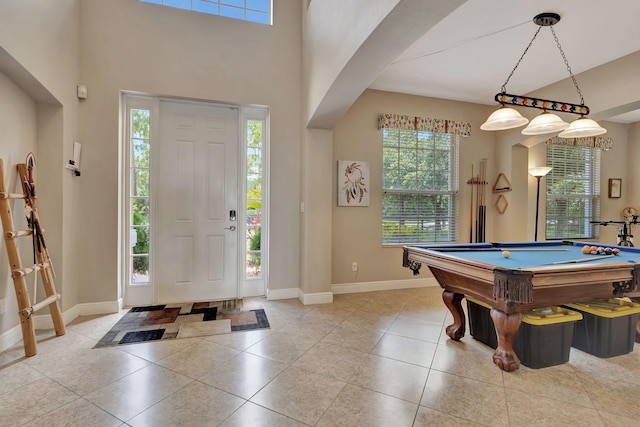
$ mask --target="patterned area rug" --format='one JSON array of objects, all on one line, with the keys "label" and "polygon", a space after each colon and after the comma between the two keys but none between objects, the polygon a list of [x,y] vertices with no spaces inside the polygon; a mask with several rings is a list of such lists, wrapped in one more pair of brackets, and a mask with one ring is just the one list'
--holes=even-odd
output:
[{"label": "patterned area rug", "polygon": [[93,348],[96,348],[159,340],[205,336],[257,329],[262,329],[270,327],[266,314],[263,309],[227,313],[221,309],[223,302],[205,302],[134,307],[119,320],[112,328]]}]

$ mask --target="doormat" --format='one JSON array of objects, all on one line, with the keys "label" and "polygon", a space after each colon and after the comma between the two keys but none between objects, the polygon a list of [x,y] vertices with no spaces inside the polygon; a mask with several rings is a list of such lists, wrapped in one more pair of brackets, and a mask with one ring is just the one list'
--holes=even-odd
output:
[{"label": "doormat", "polygon": [[258,329],[270,328],[266,314],[263,309],[232,312],[227,312],[221,309],[222,301],[176,304],[171,304],[137,307],[130,309],[93,348],[97,348],[161,340],[206,336]]}]

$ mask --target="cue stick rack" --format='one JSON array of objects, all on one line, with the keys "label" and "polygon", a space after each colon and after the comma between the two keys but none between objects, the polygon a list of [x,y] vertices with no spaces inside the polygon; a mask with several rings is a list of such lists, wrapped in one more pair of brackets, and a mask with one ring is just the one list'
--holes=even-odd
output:
[{"label": "cue stick rack", "polygon": [[485,242],[486,232],[486,187],[488,183],[486,179],[486,168],[487,158],[482,158],[480,164],[480,171],[474,176],[474,168],[472,163],[471,178],[466,183],[472,186],[471,192],[470,213],[470,224],[469,239],[470,243],[474,243],[474,223],[475,225],[475,243]]},{"label": "cue stick rack", "polygon": [[[44,241],[43,230],[40,226],[36,203],[35,186],[35,181],[33,177],[33,168],[35,161],[31,153],[27,158],[27,164],[17,164],[18,176],[23,190],[23,194],[7,192],[4,180],[4,165],[0,158],[0,215],[11,273],[14,284],[23,339],[25,356],[29,357],[37,354],[37,346],[33,316],[36,311],[48,306],[56,335],[60,336],[65,334],[65,328],[59,304],[60,295],[56,291],[54,283],[55,272]],[[32,304],[27,285],[26,276],[39,270],[46,296],[43,300]],[[21,199],[25,201],[25,212],[30,229],[24,230],[15,230],[10,200]],[[30,237],[33,244],[34,266],[23,267],[17,240],[21,237]],[[34,288],[34,301],[37,284],[36,277]]]}]

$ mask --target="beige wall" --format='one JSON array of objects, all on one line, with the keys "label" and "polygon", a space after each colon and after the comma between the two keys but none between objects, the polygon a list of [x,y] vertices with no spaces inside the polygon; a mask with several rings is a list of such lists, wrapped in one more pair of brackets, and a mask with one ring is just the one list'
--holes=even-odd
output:
[{"label": "beige wall", "polygon": [[331,276],[332,248],[331,242],[332,214],[332,193],[330,185],[332,174],[332,168],[333,132],[328,130],[306,129],[303,132],[302,155],[301,165],[304,165],[302,180],[303,185],[302,192],[303,196],[304,210],[301,214],[301,233],[300,254],[301,264],[300,289],[305,294],[315,294],[331,291]]},{"label": "beige wall", "polygon": [[[533,240],[535,227],[536,179],[527,173],[529,167],[546,165],[546,140],[549,136],[525,137],[520,134],[520,129],[496,133],[496,154],[498,158],[498,172],[504,172],[510,179],[514,191],[504,194],[510,204],[507,210],[500,218],[500,224],[496,228],[496,240],[524,241]],[[628,193],[625,184],[628,174],[627,158],[628,146],[628,125],[610,122],[601,123],[608,131],[606,135],[614,140],[614,149],[601,152],[601,175],[600,190],[601,200],[600,219],[605,220],[622,221],[621,212],[628,202]],[[538,240],[544,240],[544,222],[546,199],[544,192],[545,181],[544,177],[541,181]],[[621,199],[608,199],[608,178],[623,178],[623,193]],[[615,226],[600,227],[600,242],[612,244],[617,243],[617,232]],[[574,119],[568,116],[567,120]]]},{"label": "beige wall", "polygon": [[[469,121],[472,127],[470,138],[461,138],[460,151],[460,192],[459,197],[460,225],[459,242],[469,242],[470,186],[465,183],[471,176],[471,164],[477,174],[481,158],[487,158],[487,176],[486,201],[488,216],[486,241],[533,241],[535,222],[536,180],[528,174],[528,167],[545,165],[546,146],[542,137],[534,139],[521,136],[520,129],[503,132],[484,132],[478,128],[495,107],[370,90],[366,90],[334,129],[332,176],[332,283],[337,284],[408,279],[412,278],[411,272],[401,267],[402,248],[396,247],[382,247],[381,242],[381,135],[377,128],[377,116],[383,112]],[[608,135],[614,139],[614,149],[602,153],[601,174],[601,219],[606,220],[621,220],[620,212],[636,195],[638,184],[624,184],[629,181],[638,182],[637,172],[630,173],[632,159],[627,160],[628,153],[634,152],[627,143],[628,125],[604,122]],[[369,207],[337,207],[337,160],[355,160],[371,162],[371,202]],[[513,191],[504,194],[510,204],[503,215],[494,206],[499,194],[492,194],[491,190],[500,171],[511,181]],[[623,193],[621,199],[608,199],[608,178],[623,178]],[[614,226],[602,227],[600,242],[615,243],[617,234]],[[542,191],[540,204],[538,240],[544,239],[545,195]],[[351,272],[352,261],[358,262],[359,272]]]},{"label": "beige wall", "polygon": [[271,209],[270,232],[270,289],[297,288],[299,284],[298,270],[300,167],[301,6],[300,2],[274,2],[274,14],[277,25],[266,26],[210,15],[127,0],[82,0],[81,5],[81,76],[83,84],[88,86],[89,98],[82,103],[80,133],[83,143],[83,168],[82,189],[86,202],[93,207],[94,216],[83,218],[81,228],[94,231],[95,239],[101,242],[97,248],[92,240],[83,241],[82,250],[87,254],[80,273],[84,280],[92,285],[83,289],[82,298],[84,302],[112,300],[116,296],[118,233],[118,142],[119,98],[121,90],[136,91],[153,94],[241,104],[267,105],[270,109]]},{"label": "beige wall", "polygon": [[[4,180],[7,191],[14,192],[21,192],[16,173],[16,164],[25,162],[26,154],[36,149],[36,130],[37,110],[35,101],[17,86],[4,74],[0,72],[0,130],[0,149],[4,170]],[[0,333],[5,331],[19,324],[19,320],[15,293],[7,256],[6,246],[3,242],[0,248],[0,299],[6,299],[7,312],[0,314]],[[24,203],[20,200],[10,202],[16,229],[26,229],[23,207]],[[20,253],[25,265],[32,263],[30,245],[22,244]],[[33,281],[29,280],[29,288],[32,293]]]},{"label": "beige wall", "polygon": [[[382,163],[381,134],[377,127],[377,118],[380,113],[392,113],[457,120],[470,122],[473,130],[471,136],[460,140],[460,229],[459,238],[461,242],[468,242],[469,230],[469,207],[471,186],[465,183],[471,176],[471,164],[477,174],[481,158],[487,158],[487,176],[495,180],[495,146],[493,133],[479,131],[479,127],[491,111],[491,107],[373,90],[367,90],[350,109],[334,130],[332,176],[332,202],[333,209],[332,284],[395,280],[412,278],[411,271],[402,267],[402,247],[382,247],[381,242],[381,171]],[[369,162],[371,169],[371,198],[369,207],[337,207],[337,160],[356,160]],[[490,217],[487,223],[487,240],[493,237],[495,216],[491,194],[487,194],[487,201]],[[352,261],[358,262],[359,270],[356,274],[350,270]],[[487,189],[490,193],[491,182]]]},{"label": "beige wall", "polygon": [[[625,206],[630,206],[631,195],[630,190],[632,183],[638,179],[633,177],[630,169],[637,169],[637,166],[629,162],[631,143],[629,139],[629,125],[601,121],[601,125],[607,129],[607,136],[613,138],[614,146],[612,150],[602,152],[601,159],[601,177],[600,188],[601,200],[600,219],[604,221],[623,221],[622,212]],[[600,228],[600,236],[599,241],[605,244],[617,244],[617,227],[612,225]],[[608,182],[609,178],[622,178],[621,198],[608,198]]]},{"label": "beige wall", "polygon": [[[39,203],[42,219],[47,228],[47,240],[58,274],[57,286],[62,296],[62,309],[66,310],[80,303],[114,301],[120,296],[117,289],[118,241],[118,155],[119,95],[122,90],[234,103],[270,106],[271,132],[271,288],[298,288],[300,138],[301,4],[276,1],[274,5],[278,25],[271,27],[124,0],[103,1],[93,0],[29,0],[19,2],[0,2],[0,66],[34,102],[35,115],[33,131],[38,165]],[[71,158],[74,140],[82,143],[82,177],[76,178],[63,166]],[[89,99],[80,102],[75,95],[78,83],[89,87]],[[19,151],[26,151],[21,142],[13,142]],[[11,327],[0,324],[0,334]],[[3,95],[3,101],[14,102]]]},{"label": "beige wall", "polygon": [[[630,206],[635,207],[640,213],[640,168],[638,165],[638,159],[640,159],[640,123],[629,125],[629,139],[627,157],[626,156],[628,175],[627,186],[623,181],[623,194],[626,195],[626,206]],[[635,232],[640,234],[640,229]],[[636,246],[640,246],[639,242]],[[640,241],[639,239],[635,241]]]},{"label": "beige wall", "polygon": [[[77,136],[78,102],[75,89],[78,81],[78,24],[79,0],[29,0],[18,2],[0,2],[0,71],[14,83],[14,87],[3,77],[1,102],[6,110],[2,115],[6,122],[2,127],[4,136],[2,158],[10,163],[7,173],[14,172],[15,163],[24,160],[28,151],[34,151],[37,159],[36,173],[40,219],[46,230],[47,245],[56,269],[56,287],[62,298],[61,303],[63,310],[78,304],[78,283],[76,274],[78,262],[77,242],[80,237],[76,227],[80,217],[89,213],[79,205],[78,181],[64,168],[64,162],[71,158],[72,145]],[[16,304],[12,284],[7,283],[10,297],[7,304],[10,311]],[[0,323],[0,334],[18,319],[13,316],[10,323]],[[32,104],[26,111],[24,104]]]}]

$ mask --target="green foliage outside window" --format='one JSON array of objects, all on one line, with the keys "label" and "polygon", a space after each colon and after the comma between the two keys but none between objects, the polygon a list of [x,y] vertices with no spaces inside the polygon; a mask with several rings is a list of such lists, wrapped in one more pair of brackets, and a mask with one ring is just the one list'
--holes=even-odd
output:
[{"label": "green foliage outside window", "polygon": [[600,150],[588,147],[557,145],[547,145],[547,165],[553,168],[546,178],[546,227],[545,238],[550,239],[593,238],[597,237],[598,227],[589,221],[596,221],[599,216],[599,186]]},{"label": "green foliage outside window", "polygon": [[445,133],[435,133],[396,129],[383,129],[383,180],[382,225],[383,243],[447,242],[456,240],[456,224],[457,162],[456,137]]},{"label": "green foliage outside window", "polygon": [[246,177],[247,193],[247,229],[246,233],[247,247],[247,276],[252,277],[256,277],[260,275],[261,267],[261,248],[262,238],[261,234],[262,224],[262,194],[263,172],[263,121],[253,120],[248,120],[247,123],[246,161],[247,169]]},{"label": "green foliage outside window", "polygon": [[133,228],[136,233],[136,245],[132,248],[133,260],[133,275],[147,276],[149,269],[149,225],[150,207],[149,203],[150,173],[150,145],[149,141],[150,131],[150,111],[133,109],[131,113],[131,145],[132,149],[131,158],[131,178],[132,182],[131,189],[131,216]]}]

